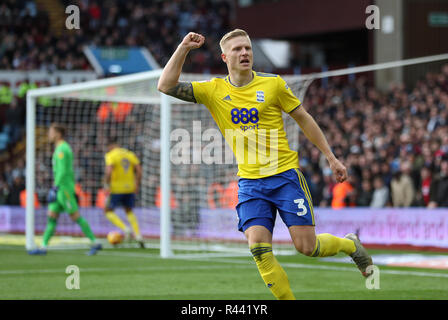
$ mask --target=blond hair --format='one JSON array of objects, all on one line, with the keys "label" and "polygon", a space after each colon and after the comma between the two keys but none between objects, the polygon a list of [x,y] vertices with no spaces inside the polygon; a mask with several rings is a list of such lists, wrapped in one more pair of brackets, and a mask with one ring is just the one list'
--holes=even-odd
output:
[{"label": "blond hair", "polygon": [[234,30],[227,33],[222,37],[219,43],[220,47],[222,52],[224,52],[224,44],[229,40],[236,37],[240,36],[244,36],[248,38],[250,42],[250,38],[247,32],[241,29],[234,29]]}]

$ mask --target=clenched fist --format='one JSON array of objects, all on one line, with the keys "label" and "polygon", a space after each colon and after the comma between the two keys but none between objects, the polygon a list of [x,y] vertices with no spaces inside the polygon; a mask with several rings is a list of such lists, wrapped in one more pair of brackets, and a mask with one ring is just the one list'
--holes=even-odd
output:
[{"label": "clenched fist", "polygon": [[334,159],[329,162],[331,170],[332,170],[335,178],[337,182],[341,183],[345,181],[347,178],[347,170],[343,164],[338,160],[336,159]]},{"label": "clenched fist", "polygon": [[205,37],[200,34],[192,32],[190,32],[185,36],[180,45],[189,50],[200,48],[203,44],[205,40]]}]

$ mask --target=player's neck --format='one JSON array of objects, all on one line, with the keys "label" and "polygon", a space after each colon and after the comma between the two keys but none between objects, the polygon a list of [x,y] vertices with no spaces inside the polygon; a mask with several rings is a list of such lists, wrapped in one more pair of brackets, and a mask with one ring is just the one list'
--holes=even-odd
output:
[{"label": "player's neck", "polygon": [[55,143],[55,145],[56,147],[60,145],[60,144],[64,142],[64,139],[58,139]]},{"label": "player's neck", "polygon": [[241,87],[246,85],[250,83],[251,82],[253,78],[253,74],[252,70],[243,70],[245,71],[237,72],[229,72],[229,77],[231,84],[237,87]]}]

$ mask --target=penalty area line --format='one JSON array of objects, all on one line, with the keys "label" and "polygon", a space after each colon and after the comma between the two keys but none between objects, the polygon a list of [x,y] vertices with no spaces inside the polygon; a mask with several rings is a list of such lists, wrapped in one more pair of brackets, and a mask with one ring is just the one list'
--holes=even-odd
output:
[{"label": "penalty area line", "polygon": [[[353,264],[353,267],[345,267],[322,265],[309,264],[297,263],[281,263],[282,267],[305,269],[316,269],[337,271],[341,271],[360,272]],[[390,274],[406,276],[432,277],[439,278],[448,278],[448,273],[427,272],[399,270],[381,269],[380,267],[380,273],[385,274]],[[248,264],[248,261],[242,261],[234,259],[205,259],[202,261],[212,261],[225,263],[238,264]],[[255,263],[251,261],[250,263]]]}]

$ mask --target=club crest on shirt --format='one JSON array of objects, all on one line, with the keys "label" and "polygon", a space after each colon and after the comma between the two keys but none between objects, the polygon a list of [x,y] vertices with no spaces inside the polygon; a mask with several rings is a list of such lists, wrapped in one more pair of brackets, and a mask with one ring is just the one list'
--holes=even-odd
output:
[{"label": "club crest on shirt", "polygon": [[265,102],[265,100],[264,91],[256,91],[256,96],[257,102]]}]

